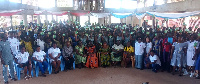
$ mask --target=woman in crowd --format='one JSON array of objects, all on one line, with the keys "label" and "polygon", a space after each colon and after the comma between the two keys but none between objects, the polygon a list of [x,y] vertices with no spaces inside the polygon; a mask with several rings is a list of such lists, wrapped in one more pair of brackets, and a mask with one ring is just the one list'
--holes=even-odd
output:
[{"label": "woman in crowd", "polygon": [[75,47],[75,62],[78,66],[79,70],[80,69],[85,66],[86,60],[86,55],[84,55],[84,50],[85,46],[81,44],[83,43],[80,41],[76,42],[79,44],[76,46]]},{"label": "woman in crowd", "polygon": [[184,48],[186,48],[186,42],[185,44],[182,40],[182,37],[180,36],[178,36],[178,41],[173,43],[170,57],[171,59],[171,64],[173,67],[172,75],[173,74],[174,76],[176,67],[179,67],[179,76],[182,76],[182,60],[183,62],[182,58],[183,60]]},{"label": "woman in crowd", "polygon": [[117,39],[116,44],[115,43],[112,47],[111,60],[113,64],[113,66],[115,66],[116,68],[117,63],[121,62],[122,60],[123,54],[124,46],[122,45],[120,40],[118,40]]},{"label": "woman in crowd", "polygon": [[[134,53],[134,47],[131,46],[130,42],[127,42],[127,46],[124,48],[124,52],[123,56],[124,66],[127,67],[127,65],[131,60],[132,57],[133,59]],[[133,60],[132,59],[132,61],[133,61]]]},{"label": "woman in crowd", "polygon": [[59,73],[59,68],[61,63],[61,59],[60,58],[61,52],[59,48],[57,48],[57,44],[54,42],[53,41],[52,46],[48,51],[48,53],[50,58],[50,62],[53,66],[55,68],[54,72],[55,74]]},{"label": "woman in crowd", "polygon": [[[40,49],[40,46],[36,46],[36,50],[33,54],[33,58],[36,62],[37,60],[37,67],[38,65],[40,69],[43,77],[46,77],[45,72],[48,67],[48,64],[46,60],[46,53]],[[43,67],[44,65],[44,69]]]},{"label": "woman in crowd", "polygon": [[101,58],[100,56],[101,60],[99,61],[101,62],[101,66],[106,67],[110,65],[110,48],[108,44],[106,43],[108,42],[103,42],[103,44],[99,51],[100,51]]},{"label": "woman in crowd", "polygon": [[62,52],[65,63],[65,69],[68,70],[68,69],[71,70],[73,65],[74,60],[73,55],[73,47],[72,47],[70,42],[68,41],[66,41],[66,45],[63,47]]},{"label": "woman in crowd", "polygon": [[96,49],[92,42],[93,41],[89,41],[86,47],[85,48],[86,52],[84,53],[87,55],[87,59],[86,66],[88,68],[93,68],[91,69],[96,68],[98,67],[98,58],[96,56]]},{"label": "woman in crowd", "polygon": [[[31,65],[32,67],[31,62],[31,57],[30,57],[28,52],[25,52],[25,47],[24,46],[20,46],[20,51],[15,57],[15,61],[18,65],[18,67],[23,68],[24,68],[24,72],[25,76],[24,74],[24,79],[27,80],[30,78],[32,78],[31,73],[32,68]],[[29,75],[27,75],[27,69],[29,71]]]}]

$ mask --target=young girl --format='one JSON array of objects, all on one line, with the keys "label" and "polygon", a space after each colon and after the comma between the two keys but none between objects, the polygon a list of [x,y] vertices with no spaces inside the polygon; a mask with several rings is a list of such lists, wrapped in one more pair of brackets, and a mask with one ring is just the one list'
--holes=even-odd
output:
[{"label": "young girl", "polygon": [[[25,52],[25,47],[24,46],[20,46],[20,51],[15,57],[16,59],[15,60],[18,65],[18,67],[22,68],[23,67],[24,68],[25,80],[29,80],[27,79],[31,78],[31,69],[32,71],[31,64],[31,59],[28,52]],[[27,68],[29,72],[29,75],[27,75]]]},{"label": "young girl", "polygon": [[179,76],[182,76],[182,60],[183,62],[182,58],[183,60],[184,51],[183,51],[186,46],[186,44],[182,41],[182,37],[180,35],[178,38],[178,41],[173,43],[172,47],[171,56],[170,55],[171,60],[171,64],[173,67],[172,75],[173,74],[174,76],[176,67],[179,67]]}]

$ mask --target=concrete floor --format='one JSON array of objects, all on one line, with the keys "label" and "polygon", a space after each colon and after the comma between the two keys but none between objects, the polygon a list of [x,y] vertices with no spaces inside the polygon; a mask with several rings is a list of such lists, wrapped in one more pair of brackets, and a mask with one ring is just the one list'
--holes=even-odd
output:
[{"label": "concrete floor", "polygon": [[[15,82],[13,81],[9,81],[10,84],[141,84],[144,82],[149,82],[149,84],[200,84],[200,80],[192,78],[188,77],[190,76],[185,76],[179,77],[178,74],[174,75],[171,74],[166,72],[161,72],[155,73],[150,70],[139,70],[131,68],[116,68],[111,67],[107,68],[101,68],[91,69],[85,68],[81,69],[77,69],[65,72],[61,72],[57,74],[46,75],[48,76],[46,77],[37,77],[39,78],[33,77],[32,79],[28,80],[21,79],[21,80]],[[3,84],[3,78],[2,74],[0,74],[0,78],[1,82],[0,83]]]}]

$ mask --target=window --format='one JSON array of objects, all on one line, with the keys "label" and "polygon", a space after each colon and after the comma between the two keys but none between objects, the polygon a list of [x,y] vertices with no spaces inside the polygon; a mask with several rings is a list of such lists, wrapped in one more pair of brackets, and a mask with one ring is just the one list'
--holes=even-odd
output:
[{"label": "window", "polygon": [[57,0],[57,7],[73,7],[73,0]]},{"label": "window", "polygon": [[80,16],[80,24],[82,27],[87,25],[85,25],[88,21],[88,16]]},{"label": "window", "polygon": [[92,24],[95,23],[93,24],[98,23],[98,18],[94,16],[90,16],[90,23]]}]

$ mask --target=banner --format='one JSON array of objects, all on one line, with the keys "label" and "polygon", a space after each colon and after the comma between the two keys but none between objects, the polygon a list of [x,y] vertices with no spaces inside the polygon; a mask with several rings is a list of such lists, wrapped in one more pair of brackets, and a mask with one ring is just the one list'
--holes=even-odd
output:
[{"label": "banner", "polygon": [[88,14],[89,12],[85,13],[71,13],[72,15],[77,16],[82,16]]},{"label": "banner", "polygon": [[110,14],[111,13],[90,13],[94,16],[100,18],[108,17]]},{"label": "banner", "polygon": [[23,9],[19,9],[21,10],[16,10],[6,11],[2,11],[0,12],[0,16],[10,16],[14,15],[23,11]]},{"label": "banner", "polygon": [[150,15],[156,15],[154,16],[162,18],[175,19],[182,18],[186,17],[200,14],[200,11],[195,11],[193,12],[178,13],[164,13],[150,12],[145,12],[148,13]]},{"label": "banner", "polygon": [[111,13],[114,17],[119,18],[125,18],[129,16],[133,15],[133,13]]},{"label": "banner", "polygon": [[138,19],[142,19],[146,14],[147,13],[138,14],[140,13],[135,13],[135,14]]}]

